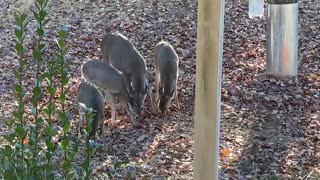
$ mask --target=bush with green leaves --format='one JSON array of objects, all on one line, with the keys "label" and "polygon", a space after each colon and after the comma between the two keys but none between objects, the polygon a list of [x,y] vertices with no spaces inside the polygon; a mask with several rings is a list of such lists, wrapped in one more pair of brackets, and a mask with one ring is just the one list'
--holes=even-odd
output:
[{"label": "bush with green leaves", "polygon": [[87,108],[84,104],[80,103],[85,112],[85,119],[87,119],[87,124],[86,129],[85,127],[83,131],[85,138],[86,136],[85,148],[85,152],[84,150],[85,155],[85,159],[82,163],[81,165],[82,169],[78,169],[78,170],[77,174],[81,177],[84,177],[84,179],[89,180],[91,176],[93,170],[91,166],[90,168],[90,160],[93,155],[95,149],[95,145],[94,141],[90,139],[90,134],[92,130],[92,127],[93,119],[95,115],[96,111],[95,111],[91,108]]},{"label": "bush with green leaves", "polygon": [[[17,12],[15,19],[16,23],[14,30],[14,34],[16,42],[15,48],[16,54],[19,60],[19,67],[13,71],[15,77],[17,81],[15,88],[16,100],[18,104],[12,114],[12,118],[6,122],[9,132],[3,136],[6,142],[0,149],[0,178],[9,179],[73,179],[77,176],[89,179],[92,173],[92,169],[90,166],[90,161],[95,149],[94,143],[89,139],[90,125],[85,130],[86,141],[84,150],[85,160],[79,164],[75,164],[74,160],[79,151],[80,142],[75,135],[70,132],[71,120],[70,116],[65,109],[68,90],[67,86],[69,81],[68,72],[68,64],[65,57],[68,51],[66,40],[68,33],[66,27],[58,31],[58,37],[56,44],[58,49],[53,57],[46,55],[47,49],[52,49],[44,40],[46,33],[45,27],[49,21],[48,16],[48,8],[49,0],[36,0],[33,15],[36,22],[35,39],[35,46],[32,50],[32,58],[27,59],[26,37],[28,22],[32,20],[25,14]],[[27,93],[26,89],[23,85],[26,75],[26,65],[29,63],[35,63],[35,70],[33,87],[31,93],[30,101],[27,101]],[[87,111],[86,116],[89,121],[94,116],[94,112]],[[58,88],[60,90],[58,99],[56,96]],[[27,109],[27,104],[31,104],[31,109]],[[28,110],[32,113],[27,115]],[[43,101],[45,97],[49,100]],[[44,72],[40,69],[46,69]]]}]

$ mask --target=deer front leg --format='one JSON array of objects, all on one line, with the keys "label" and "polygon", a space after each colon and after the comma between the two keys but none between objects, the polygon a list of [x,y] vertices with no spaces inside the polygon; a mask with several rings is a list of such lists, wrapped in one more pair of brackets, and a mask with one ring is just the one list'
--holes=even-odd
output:
[{"label": "deer front leg", "polygon": [[149,97],[150,97],[151,107],[152,111],[154,111],[154,109],[155,109],[153,100],[152,95],[152,89],[148,81],[146,79],[146,84]]},{"label": "deer front leg", "polygon": [[115,123],[116,109],[115,103],[116,103],[114,98],[112,95],[110,99],[111,107],[111,121],[113,125]]},{"label": "deer front leg", "polygon": [[111,111],[111,123],[114,124],[115,122],[115,114],[116,110],[115,103],[116,103],[114,98],[115,97],[110,94],[106,92],[105,91],[105,96],[106,102],[110,103]]},{"label": "deer front leg", "polygon": [[81,109],[81,107],[79,107],[78,110],[79,114],[79,118],[78,131],[78,137],[80,140],[81,136],[81,128],[83,127],[84,121],[84,115]]},{"label": "deer front leg", "polygon": [[100,135],[101,134],[104,147],[105,150],[107,151],[106,141],[104,131],[104,123],[103,121],[100,125],[100,133],[101,131]]},{"label": "deer front leg", "polygon": [[159,100],[159,88],[160,78],[160,74],[156,72],[155,88],[155,105],[153,107],[153,113],[156,113],[157,111]]}]

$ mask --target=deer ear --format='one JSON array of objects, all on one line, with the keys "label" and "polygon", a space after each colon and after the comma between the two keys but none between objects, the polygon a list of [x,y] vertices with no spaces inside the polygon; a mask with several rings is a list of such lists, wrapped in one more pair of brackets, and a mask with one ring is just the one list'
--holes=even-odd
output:
[{"label": "deer ear", "polygon": [[149,82],[148,84],[148,80],[145,80],[145,91],[144,89],[145,92],[144,93],[148,92],[150,87]]},{"label": "deer ear", "polygon": [[84,103],[80,103],[79,101],[79,106],[84,109],[87,109],[86,105]]},{"label": "deer ear", "polygon": [[158,90],[159,94],[163,94],[163,88],[161,87],[160,86]]},{"label": "deer ear", "polygon": [[132,107],[129,101],[127,104],[129,110],[132,111]]},{"label": "deer ear", "polygon": [[174,93],[174,89],[173,91],[171,91],[167,94],[165,94],[165,97],[169,99],[173,98]]},{"label": "deer ear", "polygon": [[173,97],[175,90],[172,90],[170,93],[171,97],[172,95]]}]

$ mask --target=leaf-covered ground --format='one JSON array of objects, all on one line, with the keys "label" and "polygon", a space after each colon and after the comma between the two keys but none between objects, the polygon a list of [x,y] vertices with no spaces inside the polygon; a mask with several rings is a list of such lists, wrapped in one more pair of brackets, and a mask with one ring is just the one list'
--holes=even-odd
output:
[{"label": "leaf-covered ground", "polygon": [[[221,179],[297,179],[319,177],[320,151],[320,72],[319,68],[320,19],[319,8],[315,0],[306,0],[299,4],[299,74],[297,78],[283,79],[257,76],[265,71],[266,53],[266,18],[248,18],[248,3],[235,4],[230,0],[226,0],[224,44],[221,131],[220,145],[221,151]],[[51,1],[48,39],[56,37],[55,29],[64,24],[68,25],[70,31],[68,41],[70,52],[67,58],[70,63],[70,77],[69,112],[73,114],[75,133],[78,116],[74,99],[77,86],[81,80],[80,67],[83,62],[94,59],[101,59],[99,46],[103,35],[111,31],[119,31],[128,37],[146,59],[149,71],[149,78],[153,86],[154,78],[154,66],[152,52],[156,43],[163,39],[172,43],[180,57],[179,97],[182,107],[178,112],[173,105],[169,116],[162,118],[149,113],[150,101],[146,100],[147,109],[143,115],[146,128],[133,128],[124,110],[119,105],[116,128],[111,131],[107,128],[106,135],[109,153],[98,151],[94,157],[95,177],[101,180],[113,163],[128,162],[137,167],[139,177],[150,179],[161,179],[171,177],[175,179],[192,179],[193,143],[192,139],[195,89],[195,64],[197,3],[193,0],[151,0],[147,1],[137,0],[100,0],[94,1],[85,0]],[[33,1],[18,1],[0,0],[0,75],[0,100],[1,134],[7,130],[2,124],[6,118],[10,117],[12,109],[15,105],[13,97],[13,89],[15,81],[11,70],[17,66],[17,59],[13,51],[13,42],[12,30],[14,9],[28,11]],[[31,90],[32,81],[33,63],[30,57],[25,84],[28,90]],[[48,40],[50,54],[55,49],[53,40]],[[29,34],[27,44],[31,49],[34,35]],[[110,109],[107,104],[106,119],[110,118]],[[121,168],[114,174],[120,178]],[[31,33],[34,26],[32,22],[28,29]]]}]

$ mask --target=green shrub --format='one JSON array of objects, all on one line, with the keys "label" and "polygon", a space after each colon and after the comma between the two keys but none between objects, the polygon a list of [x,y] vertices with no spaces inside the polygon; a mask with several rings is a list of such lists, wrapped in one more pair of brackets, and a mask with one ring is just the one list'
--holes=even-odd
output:
[{"label": "green shrub", "polygon": [[[71,119],[65,109],[68,90],[67,85],[69,81],[68,72],[68,64],[65,57],[68,51],[66,40],[68,33],[66,27],[58,31],[58,38],[56,42],[58,49],[53,57],[48,57],[45,52],[49,49],[44,41],[46,33],[45,27],[48,22],[48,0],[36,0],[33,16],[36,21],[36,28],[35,33],[37,36],[35,46],[32,50],[32,59],[26,59],[26,50],[25,46],[26,38],[26,31],[28,15],[17,12],[15,19],[17,25],[14,30],[14,34],[16,41],[15,49],[17,57],[19,58],[19,67],[13,72],[17,81],[15,88],[16,100],[18,104],[13,112],[12,117],[7,123],[7,127],[11,131],[2,137],[8,142],[0,149],[0,178],[9,179],[73,179],[77,176],[89,179],[92,173],[92,169],[90,166],[90,161],[95,149],[93,141],[89,139],[89,134],[91,130],[91,123],[94,113],[89,110],[85,113],[90,125],[83,131],[86,138],[84,152],[85,156],[85,160],[79,164],[74,163],[75,157],[78,153],[80,142],[74,134],[70,133]],[[32,61],[36,64],[34,82],[30,102],[26,102],[26,89],[23,85],[24,78],[26,74],[25,69],[27,63]],[[31,116],[27,116],[26,104],[31,103]],[[57,93],[57,89],[61,90],[58,98],[54,97]],[[46,102],[42,101],[45,97],[49,99]],[[47,69],[43,73],[41,69]],[[59,157],[59,153],[64,155]]]}]

